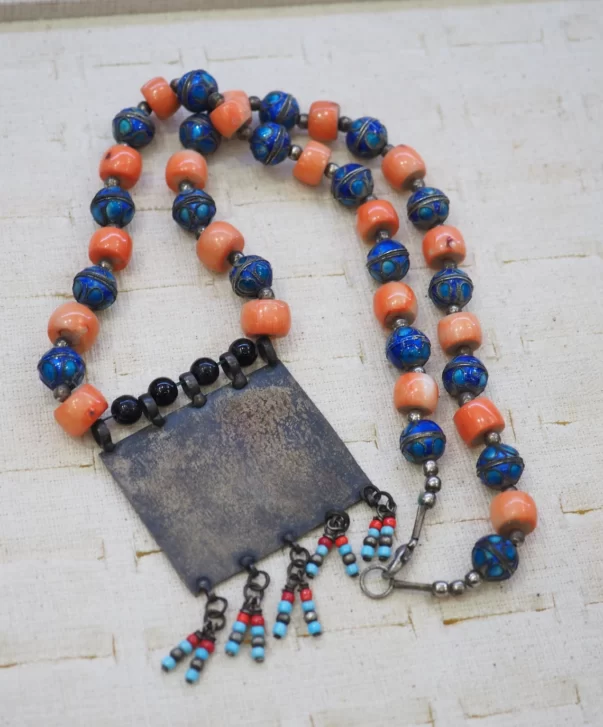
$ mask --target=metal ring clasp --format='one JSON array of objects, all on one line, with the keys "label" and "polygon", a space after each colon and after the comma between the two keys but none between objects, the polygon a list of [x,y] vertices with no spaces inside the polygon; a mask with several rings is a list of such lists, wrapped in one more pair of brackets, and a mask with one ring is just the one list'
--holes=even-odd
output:
[{"label": "metal ring clasp", "polygon": [[[390,575],[387,566],[379,564],[374,564],[363,570],[359,579],[362,592],[370,598],[377,600],[385,598],[390,595],[394,588],[394,580]],[[387,584],[385,590],[377,591],[371,590],[367,584],[368,577],[371,571],[381,571],[381,582],[386,581]]]}]

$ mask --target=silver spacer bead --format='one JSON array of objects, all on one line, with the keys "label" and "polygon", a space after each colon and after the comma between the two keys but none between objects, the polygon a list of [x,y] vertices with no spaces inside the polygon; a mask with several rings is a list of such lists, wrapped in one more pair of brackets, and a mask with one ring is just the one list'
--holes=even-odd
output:
[{"label": "silver spacer bead", "polygon": [[179,83],[179,79],[174,79],[169,83],[170,87],[175,94]]},{"label": "silver spacer bead", "polygon": [[229,640],[233,641],[240,644],[244,639],[244,634],[239,633],[239,632],[234,631],[229,635]]},{"label": "silver spacer bead", "polygon": [[407,319],[398,316],[390,318],[389,316],[386,320],[386,324],[391,328],[395,330],[395,329],[408,326],[408,322]]},{"label": "silver spacer bead", "polygon": [[252,111],[257,111],[260,109],[261,103],[261,99],[257,96],[248,96],[250,105]]},{"label": "silver spacer bead", "polygon": [[253,131],[250,125],[246,124],[238,130],[237,129],[236,135],[239,140],[246,141],[250,141]]},{"label": "silver spacer bead", "polygon": [[113,265],[111,261],[107,259],[104,259],[100,261],[100,266],[104,269],[110,271],[114,270],[113,269]]},{"label": "silver spacer bead", "polygon": [[388,230],[380,229],[382,230],[378,230],[375,236],[375,242],[379,242],[385,240],[391,239],[391,236]]},{"label": "silver spacer bead", "polygon": [[179,183],[179,189],[181,193],[188,192],[192,191],[194,189],[194,185],[189,181],[185,180]]},{"label": "silver spacer bead", "polygon": [[447,309],[447,314],[452,314],[457,313],[461,311],[460,307],[456,305],[449,305]]},{"label": "silver spacer bead", "polygon": [[525,533],[520,530],[513,530],[508,536],[509,540],[516,546],[522,545],[525,541]]},{"label": "silver spacer bead", "polygon": [[308,127],[308,122],[309,118],[307,113],[301,113],[299,116],[297,124],[300,129],[307,129]]},{"label": "silver spacer bead", "polygon": [[501,441],[500,433],[492,431],[485,434],[484,439],[485,443],[489,445],[499,444]]},{"label": "silver spacer bead", "polygon": [[470,355],[473,353],[472,349],[468,346],[460,346],[457,351],[457,354],[462,355]]},{"label": "silver spacer bead", "polygon": [[442,486],[441,479],[436,475],[432,475],[427,477],[425,483],[425,490],[430,493],[436,493],[440,491]]},{"label": "silver spacer bead", "polygon": [[66,347],[70,345],[68,341],[61,337],[54,342],[54,346],[59,348]]},{"label": "silver spacer bead", "polygon": [[229,254],[227,258],[231,265],[236,266],[244,256],[243,252],[238,251],[234,251]]},{"label": "silver spacer bead", "polygon": [[265,638],[262,636],[253,636],[251,640],[251,645],[252,647],[259,646],[265,646]]},{"label": "silver spacer bead", "polygon": [[316,611],[308,611],[304,613],[304,619],[306,623],[310,623],[317,620],[317,615]]},{"label": "silver spacer bead", "polygon": [[[352,553],[346,553],[342,558],[344,564],[347,565],[351,564],[355,562],[356,562],[356,556]],[[386,544],[388,543],[384,543],[382,544]],[[384,537],[386,536],[381,536]]]},{"label": "silver spacer bead", "polygon": [[465,579],[465,584],[470,588],[477,588],[482,584],[483,580],[481,575],[478,571],[472,570],[466,574]]},{"label": "silver spacer bead", "polygon": [[256,296],[260,299],[274,299],[275,295],[274,296],[274,292],[271,288],[267,287],[263,288],[258,291],[258,296]]},{"label": "silver spacer bead", "polygon": [[341,116],[338,121],[338,130],[342,132],[347,132],[352,124],[352,120],[346,116]]},{"label": "silver spacer bead", "polygon": [[412,181],[411,185],[411,189],[414,191],[418,191],[416,190],[426,187],[425,182],[423,178],[419,178],[421,179],[416,179]]},{"label": "silver spacer bead", "polygon": [[426,476],[435,475],[439,473],[439,468],[436,461],[432,460],[428,460],[423,463],[423,471]]},{"label": "silver spacer bead", "polygon": [[381,151],[381,154],[384,158],[394,147],[394,146],[390,144],[386,144]]},{"label": "silver spacer bead", "polygon": [[332,162],[328,164],[327,165],[325,169],[324,174],[327,178],[331,179],[339,167],[339,165],[335,163]]},{"label": "silver spacer bead", "polygon": [[120,185],[120,181],[119,178],[115,177],[108,177],[105,181],[105,187],[109,187],[118,186]]},{"label": "silver spacer bead", "polygon": [[311,556],[310,561],[319,567],[323,565],[324,560],[323,556],[317,553],[316,553]]},{"label": "silver spacer bead", "polygon": [[60,385],[56,387],[53,391],[53,395],[56,400],[63,402],[68,399],[71,394],[71,390],[68,385],[64,384],[60,384]]},{"label": "silver spacer bead", "polygon": [[464,392],[458,396],[458,403],[461,407],[467,403],[475,398],[475,395],[470,392]]},{"label": "silver spacer bead", "polygon": [[431,492],[424,492],[420,494],[418,501],[420,505],[428,509],[434,508],[437,499],[435,494]]},{"label": "silver spacer bead", "polygon": [[455,268],[458,266],[457,265],[454,260],[448,258],[441,261],[442,268]]},{"label": "silver spacer bead", "polygon": [[431,590],[433,595],[439,598],[446,598],[449,594],[448,587],[448,583],[445,581],[435,581],[432,585]]},{"label": "silver spacer bead", "polygon": [[421,421],[422,417],[422,413],[420,411],[416,410],[412,410],[407,414],[409,422],[416,422]]},{"label": "silver spacer bead", "polygon": [[288,155],[289,158],[295,161],[297,161],[300,157],[303,151],[302,147],[299,146],[294,144],[290,147]]},{"label": "silver spacer bead", "polygon": [[412,369],[412,372],[417,373],[425,373],[425,368],[421,366],[417,366]]},{"label": "silver spacer bead", "polygon": [[219,106],[223,104],[225,100],[223,95],[218,92],[213,92],[208,98],[208,105],[211,110],[215,109]]},{"label": "silver spacer bead", "polygon": [[137,108],[147,115],[149,115],[152,113],[152,109],[150,105],[145,101],[141,101],[137,106]]},{"label": "silver spacer bead", "polygon": [[456,596],[460,596],[464,594],[466,589],[466,586],[463,580],[456,580],[449,584],[449,591],[451,595]]}]

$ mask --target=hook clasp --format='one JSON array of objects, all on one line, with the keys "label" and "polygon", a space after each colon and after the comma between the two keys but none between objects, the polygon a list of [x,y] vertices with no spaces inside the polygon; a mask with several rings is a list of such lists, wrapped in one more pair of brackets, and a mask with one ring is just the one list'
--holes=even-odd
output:
[{"label": "hook clasp", "polygon": [[[386,565],[378,564],[371,565],[362,572],[360,576],[360,584],[362,592],[371,599],[383,599],[390,595],[393,590],[399,588],[414,588],[415,586],[406,581],[395,578],[395,576],[406,564],[411,558],[418,541],[417,539],[411,539],[409,542],[402,545],[397,548],[392,559]],[[375,571],[380,571],[381,575],[381,582],[388,582],[384,589],[376,590],[372,590],[367,583],[370,574]],[[422,587],[418,590],[424,590]]]}]

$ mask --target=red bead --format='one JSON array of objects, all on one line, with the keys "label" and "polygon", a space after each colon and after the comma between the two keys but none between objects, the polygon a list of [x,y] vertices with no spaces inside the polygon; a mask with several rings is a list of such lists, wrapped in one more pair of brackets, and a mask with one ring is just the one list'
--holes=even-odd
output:
[{"label": "red bead", "polygon": [[208,639],[202,639],[199,644],[200,648],[203,648],[207,650],[210,654],[214,652],[215,648],[215,643],[212,641]]},{"label": "red bead", "polygon": [[300,591],[300,597],[302,601],[307,601],[312,600],[312,593],[311,589],[307,588],[305,588]]},{"label": "red bead", "polygon": [[282,593],[282,599],[283,601],[287,601],[293,603],[295,599],[295,594],[291,591],[287,590],[283,590]]},{"label": "red bead", "polygon": [[198,647],[200,639],[198,637],[195,633],[193,633],[188,636],[186,640],[194,647]]},{"label": "red bead", "polygon": [[396,519],[392,517],[387,517],[383,519],[383,524],[386,526],[396,527]]},{"label": "red bead", "polygon": [[373,519],[370,524],[368,528],[373,528],[379,530],[381,530],[382,525],[383,527],[383,523],[382,521],[377,519]]},{"label": "red bead", "polygon": [[348,543],[348,540],[346,536],[343,535],[336,538],[335,543],[338,548]]},{"label": "red bead", "polygon": [[333,540],[327,536],[323,536],[319,538],[318,543],[319,545],[323,545],[327,547],[330,551],[333,545]]},{"label": "red bead", "polygon": [[264,626],[264,619],[262,615],[256,614],[251,617],[251,625],[254,626]]},{"label": "red bead", "polygon": [[249,624],[251,619],[250,614],[240,611],[238,615],[236,620],[244,623],[247,625]]}]

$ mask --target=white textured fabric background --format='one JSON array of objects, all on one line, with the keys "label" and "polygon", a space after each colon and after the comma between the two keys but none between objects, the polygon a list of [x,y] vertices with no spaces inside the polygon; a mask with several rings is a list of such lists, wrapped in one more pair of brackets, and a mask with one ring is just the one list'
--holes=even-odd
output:
[{"label": "white textured fabric background", "polygon": [[[416,4],[411,2],[252,12],[140,17],[0,27],[0,179],[2,369],[0,483],[0,724],[13,726],[236,725],[307,727],[383,725],[500,726],[600,725],[603,706],[601,652],[603,622],[601,448],[603,355],[601,197],[603,185],[603,4],[599,2]],[[284,643],[270,641],[265,664],[255,666],[246,652],[231,661],[218,652],[194,689],[183,683],[183,669],[166,677],[158,661],[180,638],[198,626],[201,603],[189,595],[98,460],[92,439],[70,441],[52,420],[53,398],[36,380],[35,363],[48,346],[45,323],[55,306],[70,298],[72,275],[87,264],[87,244],[94,227],[87,206],[100,185],[95,171],[102,153],[111,143],[110,119],[118,109],[139,101],[138,87],[152,75],[174,77],[195,66],[210,69],[224,89],[240,87],[261,96],[275,87],[292,91],[305,110],[315,98],[335,98],[349,117],[370,113],[385,121],[392,141],[412,144],[427,158],[430,182],[450,193],[452,223],[463,231],[470,251],[465,266],[477,286],[470,308],[481,320],[486,339],[480,353],[490,372],[489,395],[506,415],[505,441],[517,446],[528,464],[521,484],[539,503],[541,524],[522,549],[520,569],[512,580],[445,603],[402,591],[381,602],[367,601],[333,556],[314,585],[325,633],[320,640],[310,639],[297,616]],[[383,357],[385,336],[372,317],[373,285],[363,266],[367,247],[355,236],[353,215],[334,203],[327,189],[305,189],[292,180],[290,162],[269,170],[256,165],[242,142],[231,142],[210,162],[209,189],[223,218],[244,231],[249,251],[265,255],[275,265],[275,290],[291,304],[295,325],[278,351],[377,485],[392,490],[399,503],[399,535],[408,534],[423,477],[399,455],[398,438],[403,422],[390,403],[396,374]],[[119,278],[119,302],[101,316],[101,336],[87,357],[88,377],[110,400],[121,393],[141,393],[156,375],[177,375],[198,355],[218,355],[238,333],[239,302],[226,281],[198,266],[192,241],[170,221],[172,195],[163,182],[163,166],[177,145],[178,112],[144,153],[145,172],[135,191],[134,258]],[[408,577],[430,580],[464,575],[475,539],[490,531],[488,508],[491,497],[473,473],[477,452],[462,446],[451,422],[455,404],[444,393],[436,416],[449,437],[441,468],[444,486]],[[435,342],[438,313],[425,295],[429,277],[420,252],[421,235],[404,221],[405,198],[386,187],[376,164],[376,192],[395,203],[403,221],[400,236],[412,253],[409,281],[420,299],[418,325],[435,341],[428,371],[438,378],[446,359]],[[265,612],[272,622],[287,558],[278,554],[263,563],[274,578]],[[362,505],[352,512],[351,541],[359,549],[370,512]],[[244,580],[239,576],[222,587],[236,613]],[[337,144],[334,160],[348,159],[344,144]]]}]

